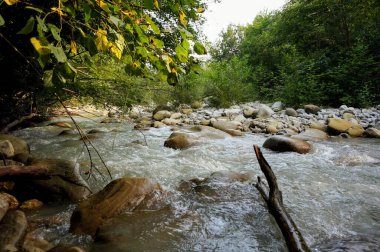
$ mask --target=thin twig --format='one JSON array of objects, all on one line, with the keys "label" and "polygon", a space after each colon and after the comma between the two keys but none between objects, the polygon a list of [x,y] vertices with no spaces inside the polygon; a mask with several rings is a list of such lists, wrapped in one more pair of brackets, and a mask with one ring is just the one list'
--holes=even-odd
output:
[{"label": "thin twig", "polygon": [[67,108],[57,94],[55,92],[55,95],[59,102],[64,108],[66,112],[69,116],[76,128],[81,137],[82,140],[86,148],[90,158],[90,175],[91,177],[93,167],[102,177],[104,181],[104,177],[103,175],[98,169],[92,160],[92,158],[91,153],[86,141],[87,140],[90,145],[95,151],[98,156],[105,167],[111,180],[112,180],[112,176],[109,169],[105,163],[103,159],[100,154],[87,136],[73,118]]}]

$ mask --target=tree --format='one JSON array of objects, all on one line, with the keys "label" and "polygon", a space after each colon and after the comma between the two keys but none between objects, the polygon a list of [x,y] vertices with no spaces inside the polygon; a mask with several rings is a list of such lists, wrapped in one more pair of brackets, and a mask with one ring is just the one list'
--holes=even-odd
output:
[{"label": "tree", "polygon": [[18,100],[33,96],[37,91],[43,89],[43,77],[47,70],[51,70],[51,78],[54,85],[61,87],[68,85],[75,80],[78,70],[77,66],[86,63],[91,67],[91,57],[99,52],[111,54],[125,64],[125,72],[132,75],[145,76],[159,75],[164,80],[173,85],[177,83],[178,75],[188,72],[191,64],[197,64],[191,53],[206,54],[205,48],[197,40],[195,24],[201,21],[201,13],[205,11],[206,6],[203,0],[185,0],[181,1],[167,0],[134,0],[130,1],[108,0],[85,0],[67,1],[61,0],[49,1],[27,0],[3,0],[0,5],[0,70],[8,77],[6,82],[1,86],[0,106],[11,104],[15,104]]},{"label": "tree", "polygon": [[220,38],[215,45],[211,47],[210,53],[213,59],[218,61],[223,60],[228,60],[235,56],[240,52],[239,48],[244,36],[244,26],[229,24],[226,30],[224,30],[219,34]]}]

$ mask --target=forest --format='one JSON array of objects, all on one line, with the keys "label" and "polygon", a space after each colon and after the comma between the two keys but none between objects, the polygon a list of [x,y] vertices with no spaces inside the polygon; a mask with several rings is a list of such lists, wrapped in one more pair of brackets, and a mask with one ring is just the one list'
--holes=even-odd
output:
[{"label": "forest", "polygon": [[[269,102],[279,100],[290,106],[300,106],[307,103],[336,107],[345,104],[349,106],[366,107],[379,103],[380,41],[380,3],[374,0],[335,1],[331,0],[289,1],[281,10],[262,13],[256,17],[253,23],[246,26],[231,25],[221,33],[219,41],[214,45],[202,40],[201,33],[202,14],[207,8],[207,4],[199,0],[173,1],[131,1],[127,3],[95,1],[50,1],[42,5],[37,1],[5,0],[0,5],[0,67],[3,78],[0,97],[1,125],[35,111],[42,113],[50,106],[57,103],[56,93],[64,99],[79,98],[81,102],[113,105],[127,109],[134,104],[163,104],[169,101],[175,104],[188,103],[206,98],[216,107],[225,107],[242,102],[258,100]],[[198,57],[207,54],[212,57]]]},{"label": "forest", "polygon": [[380,74],[380,2],[376,0],[289,0],[280,10],[259,12],[247,25],[231,24],[221,32],[216,42],[209,42],[204,32],[207,13],[216,4],[226,0],[57,0],[49,1],[27,0],[0,0],[0,69],[2,76],[0,88],[0,251],[266,251],[380,251],[380,175]]}]

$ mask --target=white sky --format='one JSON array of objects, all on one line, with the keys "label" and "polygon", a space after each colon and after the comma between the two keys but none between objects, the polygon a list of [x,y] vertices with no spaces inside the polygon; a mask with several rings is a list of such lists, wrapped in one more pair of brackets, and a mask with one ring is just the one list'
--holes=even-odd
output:
[{"label": "white sky", "polygon": [[262,11],[266,10],[271,11],[276,9],[280,9],[288,0],[222,0],[221,3],[216,3],[212,0],[207,0],[209,7],[204,14],[207,20],[203,28],[205,36],[207,37],[210,42],[215,42],[217,39],[219,34],[222,30],[227,28],[228,24],[240,24],[245,25],[252,22],[257,14]]}]

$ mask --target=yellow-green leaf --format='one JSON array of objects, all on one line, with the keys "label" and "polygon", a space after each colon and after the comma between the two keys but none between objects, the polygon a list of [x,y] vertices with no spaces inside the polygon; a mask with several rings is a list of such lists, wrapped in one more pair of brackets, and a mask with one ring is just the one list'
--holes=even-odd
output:
[{"label": "yellow-green leaf", "polygon": [[53,54],[57,60],[59,62],[63,63],[67,61],[67,58],[65,53],[62,47],[60,47],[50,46],[50,49]]},{"label": "yellow-green leaf", "polygon": [[196,10],[197,13],[201,13],[205,12],[205,8],[201,7]]},{"label": "yellow-green leaf", "polygon": [[100,7],[101,8],[106,11],[109,11],[109,7],[108,6],[106,2],[105,4],[105,2],[101,0],[97,0],[97,3]]},{"label": "yellow-green leaf", "polygon": [[71,40],[70,43],[70,50],[73,55],[77,55],[77,45],[75,41],[73,40]]},{"label": "yellow-green leaf", "polygon": [[158,0],[154,0],[154,6],[157,8],[155,9],[160,9],[159,6]]},{"label": "yellow-green leaf", "polygon": [[3,26],[5,23],[5,21],[1,15],[0,16],[0,26]]},{"label": "yellow-green leaf", "polygon": [[184,25],[187,25],[186,14],[181,10],[177,11],[179,12],[179,18],[180,22]]},{"label": "yellow-green leaf", "polygon": [[4,0],[6,4],[11,5],[15,4],[20,1],[18,0]]},{"label": "yellow-green leaf", "polygon": [[46,43],[40,42],[42,41],[35,37],[31,37],[30,40],[33,46],[37,52],[41,55],[49,54],[51,51],[49,47]]}]

